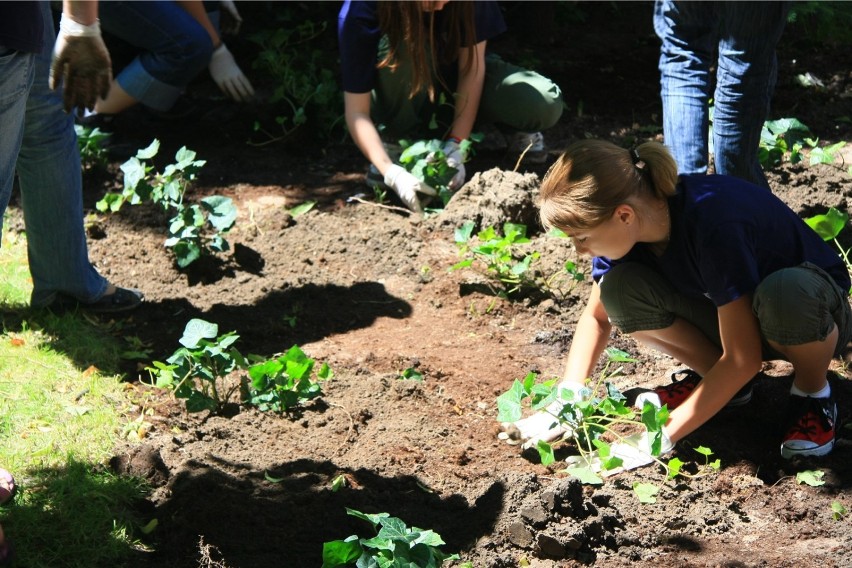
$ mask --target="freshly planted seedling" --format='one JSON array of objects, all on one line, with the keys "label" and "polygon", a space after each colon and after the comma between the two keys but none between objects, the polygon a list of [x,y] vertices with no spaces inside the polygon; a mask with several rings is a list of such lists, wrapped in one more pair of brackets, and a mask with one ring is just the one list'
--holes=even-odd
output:
[{"label": "freshly planted seedling", "polygon": [[75,125],[75,131],[77,135],[77,141],[82,165],[84,170],[88,170],[98,167],[105,167],[108,162],[108,154],[104,144],[112,134],[101,131],[99,128],[80,125]]},{"label": "freshly planted seedling", "polygon": [[[444,142],[439,139],[412,141],[400,140],[400,144],[404,149],[399,159],[399,163],[414,176],[436,190],[443,206],[447,204],[452,195],[449,184],[458,170],[448,164],[446,155],[442,149]],[[483,136],[479,134],[471,134],[470,138],[462,141],[460,145],[460,150],[466,161],[472,152],[472,147],[474,143],[482,140]]]},{"label": "freshly planted seedling", "polygon": [[[558,386],[558,378],[538,383],[536,373],[531,372],[521,381],[516,379],[509,390],[498,397],[498,420],[502,422],[514,422],[522,418],[522,403],[527,400],[530,410],[547,412],[553,416],[554,424],[561,424],[573,432],[573,440],[577,450],[587,464],[592,463],[595,455],[600,463],[601,472],[615,470],[623,465],[622,459],[612,454],[612,444],[625,441],[629,433],[645,431],[649,437],[651,453],[657,463],[665,467],[670,477],[678,475],[693,477],[705,474],[707,469],[719,469],[715,463],[699,470],[697,474],[686,474],[682,468],[683,463],[676,457],[666,462],[659,458],[662,446],[662,428],[670,414],[666,406],[658,408],[647,401],[639,413],[626,404],[626,397],[609,381],[623,372],[620,366],[610,371],[612,365],[634,361],[624,352],[614,348],[608,348],[606,365],[595,382],[587,381],[587,385],[575,392]],[[573,467],[566,470],[584,483],[598,484],[603,482],[590,467]],[[537,448],[543,465],[555,462],[554,445],[539,441]],[[712,452],[703,452],[706,458]]]},{"label": "freshly planted seedling", "polygon": [[[824,214],[820,214],[804,219],[807,224],[826,242],[833,241],[839,252],[848,270],[852,271],[852,264],[849,257],[851,250],[843,247],[837,238],[839,234],[846,226],[849,220],[849,215],[832,207]],[[852,289],[848,292],[852,295]]]},{"label": "freshly planted seedling", "polygon": [[323,543],[323,561],[322,568],[341,568],[352,566],[359,568],[438,568],[446,562],[460,559],[457,554],[444,554],[439,547],[445,544],[441,537],[433,531],[407,526],[400,518],[392,517],[387,513],[367,514],[347,507],[347,514],[368,522],[377,534],[371,538],[360,538],[356,534],[344,539]]},{"label": "freshly planted seedling", "polygon": [[214,413],[220,412],[239,386],[225,387],[225,377],[238,369],[244,369],[247,365],[244,357],[231,345],[240,337],[233,332],[218,336],[218,325],[199,319],[192,319],[187,324],[179,342],[184,346],[179,349],[165,362],[153,361],[153,367],[148,368],[156,387],[172,389],[177,398],[186,399],[186,410],[191,413],[208,410]]},{"label": "freshly planted seedling", "polygon": [[148,202],[154,203],[173,216],[169,221],[168,234],[165,246],[172,249],[179,267],[185,268],[202,256],[227,251],[231,247],[224,236],[235,224],[237,210],[231,198],[215,195],[204,198],[196,204],[185,203],[185,192],[206,161],[196,159],[196,153],[183,147],[175,155],[176,162],[166,166],[162,173],[157,173],[148,162],[159,152],[159,141],[155,139],[149,147],[141,150],[121,166],[124,176],[124,190],[120,193],[108,193],[96,204],[97,210],[117,212],[126,201],[132,205]]},{"label": "freshly planted seedling", "polygon": [[248,369],[249,380],[244,385],[244,402],[257,407],[262,411],[285,412],[297,406],[322,395],[320,381],[331,379],[333,374],[328,365],[323,363],[315,373],[317,379],[314,379],[315,361],[307,356],[299,347],[295,345],[282,356],[252,365]]},{"label": "freshly planted seedling", "polygon": [[518,245],[528,244],[530,240],[526,235],[526,226],[519,224],[505,223],[502,237],[493,226],[481,230],[473,239],[474,222],[468,221],[455,230],[454,236],[460,255],[467,257],[450,268],[451,271],[469,267],[475,264],[484,265],[487,274],[499,283],[499,287],[493,291],[498,296],[507,298],[517,294],[521,295],[537,290],[563,296],[571,291],[576,284],[584,280],[585,276],[573,261],[568,261],[564,264],[563,269],[549,276],[544,276],[534,267],[540,257],[540,253],[536,251],[525,253],[518,252]]},{"label": "freshly planted seedling", "polygon": [[813,137],[811,130],[796,118],[783,118],[765,122],[762,129],[758,155],[761,165],[766,169],[780,165],[786,156],[791,164],[796,164],[802,162],[805,156],[803,149],[809,149],[808,156],[809,165],[824,164],[834,164],[838,152],[846,143],[840,142],[824,147],[818,147],[819,140]]}]

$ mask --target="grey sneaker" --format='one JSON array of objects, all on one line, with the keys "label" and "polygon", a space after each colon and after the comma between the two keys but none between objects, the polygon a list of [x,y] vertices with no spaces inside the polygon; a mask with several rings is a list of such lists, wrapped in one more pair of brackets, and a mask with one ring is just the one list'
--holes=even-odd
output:
[{"label": "grey sneaker", "polygon": [[522,132],[518,132],[511,136],[509,147],[509,151],[518,154],[524,154],[523,159],[531,163],[538,164],[545,162],[548,156],[548,153],[544,141],[543,134],[539,132],[526,133]]}]

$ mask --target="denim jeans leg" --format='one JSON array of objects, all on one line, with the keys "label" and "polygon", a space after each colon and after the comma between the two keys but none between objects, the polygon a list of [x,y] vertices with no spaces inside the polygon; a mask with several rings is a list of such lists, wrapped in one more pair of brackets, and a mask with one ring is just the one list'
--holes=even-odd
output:
[{"label": "denim jeans leg", "polygon": [[17,161],[23,137],[27,95],[33,82],[35,59],[35,55],[23,53],[0,46],[0,225],[9,202],[13,186]]},{"label": "denim jeans leg", "polygon": [[26,103],[26,121],[21,149],[17,163],[27,235],[29,264],[33,282],[31,302],[35,308],[49,304],[57,293],[64,293],[84,302],[96,301],[105,293],[108,283],[95,269],[89,261],[83,221],[81,164],[72,116],[63,111],[60,92],[51,90],[48,85],[49,70],[54,40],[54,34],[48,4],[44,2],[45,29],[44,48],[36,59],[34,82]]},{"label": "denim jeans leg", "polygon": [[789,2],[723,2],[720,29],[719,49],[713,130],[714,134],[714,154],[717,173],[734,176],[768,188],[768,183],[759,162],[758,154],[761,130],[767,117],[777,75],[776,46],[785,27]]},{"label": "denim jeans leg", "polygon": [[146,106],[162,111],[169,110],[187,85],[209,65],[213,50],[212,40],[206,30],[185,10],[177,2],[127,1],[110,1],[99,3],[99,16],[101,28],[143,51],[130,64],[118,73],[116,80],[125,91]]},{"label": "denim jeans leg", "polygon": [[709,101],[712,90],[710,69],[715,57],[715,48],[713,19],[714,9],[711,2],[676,2],[672,0],[656,0],[654,12],[654,29],[662,43],[659,62],[661,78],[661,96],[663,105],[664,141],[672,153],[681,174],[704,174],[708,170]]}]

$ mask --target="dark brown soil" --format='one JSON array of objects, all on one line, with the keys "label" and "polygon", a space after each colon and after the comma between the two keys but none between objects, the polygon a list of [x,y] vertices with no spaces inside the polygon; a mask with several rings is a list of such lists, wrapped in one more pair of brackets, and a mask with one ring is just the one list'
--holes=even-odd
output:
[{"label": "dark brown soil", "polygon": [[[841,426],[836,450],[827,458],[786,463],[778,455],[781,417],[791,371],[783,362],[768,363],[750,405],[722,413],[678,445],[676,452],[685,462],[700,459],[692,448],[705,444],[723,463],[718,475],[673,483],[652,467],[610,478],[602,487],[585,486],[498,439],[495,398],[531,370],[549,378],[560,374],[572,329],[589,288],[585,282],[561,298],[502,300],[485,291],[486,276],[473,270],[447,271],[459,259],[452,230],[467,219],[486,225],[511,221],[529,224],[545,270],[576,256],[568,245],[538,232],[533,201],[538,181],[562,147],[587,135],[624,143],[660,137],[658,43],[651,30],[650,3],[581,3],[586,21],[558,22],[548,12],[554,6],[505,4],[510,24],[529,9],[530,31],[517,25],[492,47],[515,61],[530,61],[564,88],[567,106],[560,124],[545,135],[554,155],[546,165],[514,164],[517,158],[499,150],[481,150],[469,165],[470,181],[442,213],[422,221],[374,203],[362,180],[366,162],[345,136],[319,144],[310,138],[261,146],[248,145],[254,119],[270,110],[262,102],[238,107],[220,100],[209,82],[199,80],[187,95],[197,110],[184,119],[158,120],[137,109],[114,122],[116,153],[108,174],[87,173],[86,206],[120,184],[121,149],[144,147],[155,136],[164,144],[159,156],[167,161],[184,144],[206,161],[191,197],[217,193],[234,197],[241,213],[230,237],[234,252],[181,273],[163,245],[165,226],[151,208],[128,208],[112,216],[98,215],[91,234],[91,259],[113,283],[143,289],[148,302],[123,323],[122,333],[145,341],[153,359],[163,360],[175,350],[187,320],[198,316],[239,334],[238,350],[268,357],[297,345],[335,371],[320,400],[283,417],[242,407],[230,416],[189,415],[167,395],[139,383],[147,374],[129,367],[128,377],[152,427],[141,441],[116,450],[116,468],[148,477],[153,486],[146,514],[160,520],[147,552],[130,561],[128,567],[320,567],[323,542],[354,535],[372,536],[367,524],[346,515],[345,507],[371,513],[387,512],[411,525],[435,530],[446,540],[446,552],[458,552],[475,567],[635,566],[852,566],[852,533],[848,519],[833,520],[831,505],[836,500],[852,510],[852,432]],[[814,47],[789,35],[782,44],[780,77],[771,117],[796,116],[825,142],[852,141],[852,51]],[[784,165],[770,173],[773,190],[805,217],[833,206],[848,211],[851,189],[848,151],[843,167]],[[631,339],[615,335],[613,343],[639,359],[615,383],[622,388],[660,383],[677,362],[640,349]],[[852,386],[840,364],[834,387],[844,424],[852,413]],[[635,481],[650,481],[662,486],[656,505],[641,505],[631,489]],[[824,470],[826,484],[818,488],[796,483],[797,471]],[[825,81],[824,90],[797,86],[794,75],[808,71]],[[308,199],[318,201],[312,212],[293,218],[285,210]],[[267,6],[246,8],[247,25],[259,26]],[[423,381],[400,380],[400,373],[413,366],[423,374]],[[234,40],[235,53],[250,58],[251,45]],[[331,482],[343,474],[346,486],[333,492]],[[256,78],[260,102],[270,89]]]}]

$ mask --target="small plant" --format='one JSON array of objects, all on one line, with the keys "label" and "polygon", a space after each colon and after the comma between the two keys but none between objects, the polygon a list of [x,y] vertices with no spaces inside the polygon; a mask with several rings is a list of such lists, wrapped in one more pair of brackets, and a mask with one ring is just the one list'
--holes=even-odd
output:
[{"label": "small plant", "polygon": [[[449,184],[458,170],[447,163],[447,156],[442,149],[444,142],[439,139],[412,141],[400,140],[400,144],[404,149],[399,159],[400,164],[417,178],[436,190],[444,207],[452,196]],[[470,138],[462,141],[459,146],[462,155],[466,157],[471,156],[473,143],[480,141],[484,137],[480,134],[471,134]]]},{"label": "small plant", "polygon": [[798,120],[794,118],[783,118],[778,120],[765,122],[762,129],[758,157],[763,168],[767,169],[780,165],[786,155],[791,164],[796,164],[802,162],[805,156],[803,152],[804,147],[810,149],[808,156],[809,165],[821,164],[833,164],[836,158],[837,151],[844,146],[846,142],[841,142],[825,147],[818,147],[818,139],[814,138],[809,128]]},{"label": "small plant", "polygon": [[[499,422],[515,422],[522,417],[522,402],[528,398],[531,410],[551,413],[555,423],[562,424],[572,431],[577,450],[585,467],[571,467],[567,471],[585,483],[599,484],[603,482],[589,464],[599,462],[599,469],[605,472],[619,469],[624,461],[611,453],[612,443],[627,441],[629,433],[644,430],[650,438],[651,454],[656,462],[665,467],[669,478],[679,475],[695,477],[718,469],[719,464],[706,459],[704,467],[700,467],[696,474],[688,474],[682,470],[683,462],[676,457],[664,463],[659,457],[662,446],[662,428],[670,416],[667,407],[658,408],[647,401],[639,413],[626,405],[626,397],[608,380],[621,374],[621,366],[611,371],[610,367],[615,363],[633,362],[626,352],[608,347],[606,364],[597,381],[574,392],[558,387],[556,378],[543,382],[537,382],[537,375],[531,372],[521,381],[516,379],[511,388],[497,399]],[[553,446],[546,442],[539,442],[537,448],[543,464],[547,465],[555,461]],[[700,452],[708,459],[711,451],[703,448]]]},{"label": "small plant", "polygon": [[[849,256],[852,249],[847,249],[843,247],[837,238],[839,234],[848,223],[849,219],[849,215],[832,207],[824,214],[820,214],[803,219],[825,242],[833,241],[839,252],[848,270],[852,272],[852,263]],[[852,288],[848,293],[852,295]]]},{"label": "small plant", "polygon": [[252,365],[248,368],[249,382],[245,385],[244,402],[257,407],[262,411],[284,412],[322,395],[322,390],[319,381],[330,379],[333,374],[328,365],[323,363],[316,373],[317,381],[313,377],[315,361],[307,356],[299,347],[294,345],[282,356]]},{"label": "small plant", "polygon": [[342,100],[335,76],[333,61],[327,61],[326,50],[321,48],[328,39],[327,23],[304,20],[292,15],[288,8],[279,14],[279,24],[253,34],[250,39],[261,47],[252,67],[265,74],[273,84],[274,88],[270,103],[284,103],[283,112],[275,117],[274,121],[279,129],[274,133],[255,121],[254,130],[265,135],[267,139],[257,145],[266,144],[287,138],[311,119],[314,130],[327,136],[340,121],[343,115]]},{"label": "small plant", "polygon": [[834,501],[831,503],[832,517],[835,521],[839,521],[843,519],[848,513],[847,509],[840,501]]},{"label": "small plant", "polygon": [[224,380],[226,376],[237,370],[246,368],[246,360],[232,345],[240,337],[233,332],[218,336],[218,325],[199,319],[192,319],[187,324],[179,341],[183,347],[177,350],[165,363],[154,361],[153,367],[148,369],[157,387],[172,389],[177,398],[186,399],[186,410],[191,413],[207,410],[218,414],[239,386],[226,387]]},{"label": "small plant", "polygon": [[330,541],[323,544],[323,561],[322,568],[341,568],[354,565],[360,568],[436,568],[448,561],[459,560],[458,554],[445,554],[438,548],[446,543],[433,530],[425,530],[415,527],[408,528],[400,518],[392,517],[387,513],[366,514],[347,507],[347,514],[368,522],[377,533],[375,537],[363,538],[353,535],[343,540]]},{"label": "small plant", "polygon": [[[533,290],[541,290],[561,295],[569,293],[577,283],[584,280],[585,276],[575,262],[567,261],[561,270],[549,276],[543,277],[533,266],[540,258],[540,252],[518,253],[517,246],[529,243],[530,239],[526,235],[526,225],[508,223],[504,224],[502,237],[493,226],[485,228],[476,235],[477,245],[472,242],[475,223],[468,221],[456,230],[454,235],[459,254],[468,257],[450,268],[451,271],[469,267],[476,263],[483,264],[488,274],[500,284],[500,289],[494,292],[501,297],[509,297],[517,293]],[[566,281],[568,286],[563,286]]]},{"label": "small plant", "polygon": [[108,154],[104,144],[112,134],[105,132],[96,127],[91,127],[75,124],[74,128],[77,136],[77,141],[82,165],[84,170],[87,170],[99,167],[105,167],[108,162]]},{"label": "small plant", "polygon": [[124,190],[120,193],[108,193],[96,204],[97,210],[117,212],[126,201],[132,205],[148,202],[158,205],[174,216],[169,220],[168,235],[165,245],[173,250],[178,267],[185,268],[202,256],[227,251],[231,247],[224,236],[235,224],[237,210],[231,198],[215,195],[204,198],[197,204],[186,204],[185,199],[186,190],[206,161],[196,159],[196,153],[183,147],[175,155],[176,163],[167,165],[162,173],[155,172],[153,166],[146,164],[159,152],[159,141],[155,140],[146,148],[141,150],[121,166],[124,176]]}]

